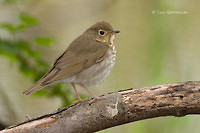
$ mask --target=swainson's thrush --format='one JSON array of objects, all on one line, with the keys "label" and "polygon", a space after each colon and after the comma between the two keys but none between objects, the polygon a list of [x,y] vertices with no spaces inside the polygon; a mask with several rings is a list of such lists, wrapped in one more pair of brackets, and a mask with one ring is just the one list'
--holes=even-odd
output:
[{"label": "swainson's thrush", "polygon": [[24,91],[22,94],[29,95],[47,86],[60,82],[71,82],[74,89],[78,99],[78,101],[81,101],[76,89],[75,84],[79,85],[86,89],[93,97],[94,99],[98,98],[85,87],[88,86],[93,86],[97,84],[102,83],[108,75],[113,67],[115,62],[116,52],[115,46],[113,42],[116,33],[120,32],[117,30],[113,30],[112,26],[108,23],[103,21],[102,22],[98,22],[89,28],[82,34],[72,42],[64,53],[58,58],[56,60],[53,65],[45,75],[39,80],[37,82],[34,86]]}]

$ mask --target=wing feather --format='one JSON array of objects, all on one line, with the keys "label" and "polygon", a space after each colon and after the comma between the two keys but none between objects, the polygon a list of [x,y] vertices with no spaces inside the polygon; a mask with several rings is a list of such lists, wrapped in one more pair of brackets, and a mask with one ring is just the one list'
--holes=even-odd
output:
[{"label": "wing feather", "polygon": [[[107,43],[97,42],[97,41],[90,38],[86,35],[83,34],[80,36],[72,42],[66,51],[55,61],[53,65],[45,75],[32,87],[24,91],[23,94],[29,95],[37,91],[46,86],[53,84],[76,74],[88,68],[93,65],[102,61],[106,57],[108,48],[110,48],[105,44]],[[86,44],[82,43],[81,39],[85,41],[82,42],[89,42]]]}]

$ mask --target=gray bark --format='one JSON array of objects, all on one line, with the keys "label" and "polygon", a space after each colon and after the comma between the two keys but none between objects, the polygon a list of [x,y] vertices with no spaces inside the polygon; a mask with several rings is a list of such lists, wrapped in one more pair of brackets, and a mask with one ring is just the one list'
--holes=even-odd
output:
[{"label": "gray bark", "polygon": [[0,133],[10,133],[14,132],[25,133],[29,133],[44,132],[53,133],[57,132],[62,133],[73,133],[84,132],[88,133],[97,131],[105,129],[111,127],[127,123],[145,119],[158,117],[163,116],[174,116],[179,117],[184,116],[190,114],[200,114],[200,81],[190,81],[188,82],[167,84],[135,89],[129,88],[131,89],[111,93],[101,96],[103,99],[95,101],[91,103],[91,100],[86,100],[82,102],[60,109],[53,113],[38,117],[13,126],[1,131]]}]

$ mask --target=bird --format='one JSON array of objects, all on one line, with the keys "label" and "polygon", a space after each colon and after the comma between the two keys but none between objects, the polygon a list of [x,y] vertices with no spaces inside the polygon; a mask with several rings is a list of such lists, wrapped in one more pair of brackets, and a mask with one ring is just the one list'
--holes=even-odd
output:
[{"label": "bird", "polygon": [[55,61],[52,66],[33,86],[26,90],[22,92],[25,95],[29,95],[45,87],[61,82],[67,82],[71,83],[73,87],[77,97],[77,101],[82,101],[78,93],[75,85],[78,85],[82,87],[91,94],[94,100],[100,99],[90,91],[87,87],[94,86],[103,82],[111,71],[115,63],[116,55],[116,49],[114,43],[115,34],[120,33],[120,30],[113,30],[112,26],[107,22],[103,21],[99,21],[90,27],[88,29],[75,39],[74,39],[65,51]]}]

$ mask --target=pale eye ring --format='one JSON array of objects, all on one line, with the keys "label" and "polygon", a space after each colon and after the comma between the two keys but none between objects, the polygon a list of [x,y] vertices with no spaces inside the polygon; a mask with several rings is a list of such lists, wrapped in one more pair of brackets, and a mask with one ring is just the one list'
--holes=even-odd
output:
[{"label": "pale eye ring", "polygon": [[99,35],[104,36],[105,34],[106,33],[102,30],[99,30]]}]

